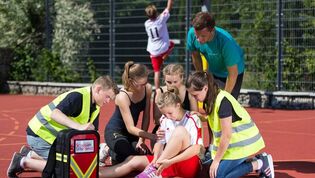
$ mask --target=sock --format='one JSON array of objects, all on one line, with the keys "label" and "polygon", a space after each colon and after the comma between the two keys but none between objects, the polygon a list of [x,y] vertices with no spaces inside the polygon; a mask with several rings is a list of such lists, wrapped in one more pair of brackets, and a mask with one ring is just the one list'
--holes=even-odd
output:
[{"label": "sock", "polygon": [[258,170],[262,168],[263,164],[262,160],[260,159],[257,160],[258,166]]},{"label": "sock", "polygon": [[25,158],[27,158],[23,156],[20,162],[20,168],[21,166],[24,170],[24,166]]},{"label": "sock", "polygon": [[33,151],[29,151],[29,152],[26,156],[27,158],[31,158],[32,152]]}]

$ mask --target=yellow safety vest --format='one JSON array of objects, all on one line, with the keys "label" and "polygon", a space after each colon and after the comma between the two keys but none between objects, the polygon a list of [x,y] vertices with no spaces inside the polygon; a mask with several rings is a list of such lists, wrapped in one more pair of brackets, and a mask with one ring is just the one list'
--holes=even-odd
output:
[{"label": "yellow safety vest", "polygon": [[229,145],[222,159],[225,160],[233,160],[238,159],[245,158],[256,153],[260,150],[265,147],[263,139],[258,129],[248,113],[238,102],[231,94],[225,91],[221,90],[218,94],[214,105],[214,109],[208,117],[208,121],[213,133],[213,144],[214,146],[211,152],[213,159],[215,156],[220,143],[220,138],[222,133],[221,130],[220,119],[218,113],[222,99],[225,97],[229,100],[235,112],[241,119],[241,120],[232,123],[232,135],[230,140]]},{"label": "yellow safety vest", "polygon": [[90,115],[91,91],[90,87],[83,87],[61,94],[50,103],[41,108],[36,114],[29,122],[28,125],[33,132],[40,137],[49,143],[52,144],[60,130],[68,129],[69,128],[65,126],[58,123],[52,119],[51,118],[51,114],[52,112],[61,101],[71,92],[77,92],[81,93],[83,97],[82,106],[82,110],[80,114],[76,117],[68,117],[78,123],[83,124],[85,124],[89,122],[89,120],[92,124],[100,112],[100,107],[96,105],[96,110],[91,114],[91,118]]}]

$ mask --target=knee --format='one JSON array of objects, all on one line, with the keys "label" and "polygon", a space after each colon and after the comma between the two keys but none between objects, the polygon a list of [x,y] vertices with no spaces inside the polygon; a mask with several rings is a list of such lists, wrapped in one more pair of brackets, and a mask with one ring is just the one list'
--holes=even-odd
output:
[{"label": "knee", "polygon": [[177,126],[173,132],[172,136],[173,135],[177,137],[175,138],[186,138],[187,136],[191,136],[190,135],[186,129],[185,127],[181,126]]}]

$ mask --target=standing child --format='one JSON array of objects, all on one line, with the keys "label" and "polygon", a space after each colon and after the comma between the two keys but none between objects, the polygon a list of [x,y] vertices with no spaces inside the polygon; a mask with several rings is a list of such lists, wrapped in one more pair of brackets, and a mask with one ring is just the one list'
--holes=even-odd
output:
[{"label": "standing child", "polygon": [[145,27],[148,38],[147,50],[150,54],[151,61],[154,72],[154,84],[156,88],[160,88],[160,80],[159,82],[160,74],[160,70],[164,60],[166,59],[174,47],[174,43],[173,42],[169,40],[169,36],[168,32],[167,25],[166,23],[170,16],[169,11],[171,10],[172,4],[172,0],[168,0],[166,9],[161,13],[163,14],[158,15],[158,12],[155,6],[151,4],[147,6],[145,10],[146,14],[149,19],[145,22]]},{"label": "standing child", "polygon": [[205,72],[195,72],[187,79],[187,89],[197,100],[204,103],[204,109],[207,115],[209,124],[213,134],[213,148],[211,151],[211,155],[213,159],[209,168],[209,174],[210,178],[234,178],[243,176],[257,169],[263,177],[270,178],[274,178],[274,169],[271,155],[264,153],[256,156],[257,159],[250,162],[246,158],[254,154],[255,154],[265,147],[263,139],[258,129],[248,113],[234,97],[229,93],[223,90],[219,89],[212,75]]},{"label": "standing child", "polygon": [[163,138],[159,139],[154,148],[154,156],[150,155],[144,156],[129,156],[123,163],[110,167],[105,167],[100,169],[100,177],[123,177],[133,171],[144,171],[135,177],[144,178],[155,177],[161,174],[164,177],[174,177],[178,176],[180,177],[195,178],[200,168],[199,158],[198,155],[201,148],[203,148],[203,144],[201,136],[201,123],[197,115],[192,115],[187,111],[182,108],[181,101],[177,94],[174,92],[178,92],[176,88],[172,88],[171,91],[165,91],[157,101],[157,105],[163,114],[161,118],[161,129],[165,129],[165,134]]},{"label": "standing child", "polygon": [[13,156],[7,172],[7,177],[15,177],[26,169],[42,172],[47,162],[49,151],[59,131],[70,128],[80,130],[98,130],[100,107],[112,100],[114,100],[115,96],[119,91],[117,86],[113,80],[108,76],[101,76],[90,86],[76,89],[60,95],[51,102],[40,109],[36,114],[29,122],[26,130],[27,134],[27,142],[31,148],[24,146],[22,147],[20,153],[15,152]]}]

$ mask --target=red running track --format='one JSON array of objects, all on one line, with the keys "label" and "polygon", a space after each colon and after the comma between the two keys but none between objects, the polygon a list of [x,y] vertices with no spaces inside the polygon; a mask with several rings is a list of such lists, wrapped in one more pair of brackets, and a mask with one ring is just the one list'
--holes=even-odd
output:
[{"label": "red running track", "polygon": [[[283,110],[261,109],[247,108],[261,132],[267,146],[263,151],[273,154],[275,169],[275,174],[277,178],[311,178],[315,177],[315,110]],[[0,95],[0,155],[0,177],[6,177],[6,171],[12,156],[13,152],[18,151],[22,145],[26,143],[25,130],[28,122],[38,110],[42,106],[50,102],[54,97],[50,96],[35,96],[13,95]],[[100,129],[101,141],[104,141],[103,133],[106,124],[114,109],[114,102],[102,108],[101,113]],[[20,177],[40,177],[39,173],[23,173]],[[209,139],[205,131],[205,143]],[[257,177],[254,173],[245,177]],[[152,121],[149,129],[153,128]],[[204,127],[206,131],[207,126],[205,122]]]}]

